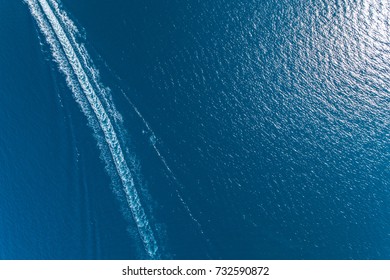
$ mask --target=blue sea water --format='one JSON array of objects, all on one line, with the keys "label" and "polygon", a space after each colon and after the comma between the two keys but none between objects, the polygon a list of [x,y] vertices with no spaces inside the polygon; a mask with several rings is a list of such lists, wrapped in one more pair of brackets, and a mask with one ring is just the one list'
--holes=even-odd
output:
[{"label": "blue sea water", "polygon": [[24,1],[0,1],[0,259],[390,259],[390,174],[389,170],[390,74],[390,7],[386,1],[358,0],[302,0],[286,1],[252,0],[179,1],[123,0],[112,1],[28,0]]}]

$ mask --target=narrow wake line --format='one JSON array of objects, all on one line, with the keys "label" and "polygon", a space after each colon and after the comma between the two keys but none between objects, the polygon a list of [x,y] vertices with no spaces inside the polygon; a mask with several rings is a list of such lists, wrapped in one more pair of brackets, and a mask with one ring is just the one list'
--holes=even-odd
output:
[{"label": "narrow wake line", "polygon": [[[171,168],[169,166],[166,160],[159,150],[155,141],[156,137],[150,125],[149,124],[142,115],[138,109],[124,92],[121,90],[122,94],[142,121],[149,132],[151,136],[150,136],[152,139],[151,144],[153,148],[163,164],[168,173],[178,186],[182,187],[182,185],[175,175]],[[205,234],[201,225],[197,218],[195,218],[187,204],[184,200],[180,193],[178,189],[175,189],[176,194],[178,197],[184,208],[187,212],[190,217],[196,225],[197,226],[200,233],[205,237],[206,241],[208,241],[208,239]]]},{"label": "narrow wake line", "polygon": [[[88,119],[90,120],[95,117],[100,128],[104,135],[104,140],[107,146],[126,195],[127,202],[137,226],[138,231],[146,250],[150,257],[156,258],[158,249],[154,234],[148,221],[135,186],[134,180],[127,163],[117,135],[113,125],[95,89],[100,90],[99,83],[96,79],[95,71],[92,66],[88,64],[88,58],[78,45],[73,36],[69,39],[68,34],[73,30],[64,31],[70,21],[61,20],[63,14],[57,18],[50,5],[46,0],[24,0],[29,6],[32,14],[36,20],[41,31],[45,36],[53,52],[54,57],[58,63],[61,70],[65,75],[69,86],[74,94],[76,100],[81,106]],[[100,98],[104,98],[106,93],[99,92]],[[51,4],[55,3],[55,1],[50,0]],[[95,127],[95,133],[99,129]],[[59,7],[55,5],[55,10]],[[108,100],[103,100],[106,104]]]},{"label": "narrow wake line", "polygon": [[[144,125],[148,132],[150,136],[150,143],[158,157],[161,161],[167,173],[167,176],[171,178],[180,188],[184,189],[183,185],[176,176],[173,171],[168,164],[165,158],[162,154],[160,150],[157,146],[156,138],[157,138],[153,130],[149,124],[135,105],[131,100],[125,93],[123,89],[119,88],[119,89],[123,96],[140,119]],[[176,194],[183,207],[198,229],[208,243],[210,243],[209,239],[206,234],[205,234],[200,222],[198,220],[192,213],[189,207],[183,198],[178,189],[175,189]],[[118,74],[115,73],[102,58],[100,58],[106,67],[110,72],[118,81],[122,81]]]}]

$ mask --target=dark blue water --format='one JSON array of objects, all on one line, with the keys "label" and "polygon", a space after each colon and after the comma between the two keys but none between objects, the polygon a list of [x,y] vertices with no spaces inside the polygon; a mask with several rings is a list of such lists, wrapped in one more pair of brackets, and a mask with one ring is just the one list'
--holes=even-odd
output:
[{"label": "dark blue water", "polygon": [[[301,1],[220,0],[212,1],[124,1],[62,0],[61,11],[65,11],[78,28],[76,41],[68,40],[84,70],[78,74],[74,61],[67,59],[66,42],[58,37],[61,31],[47,23],[56,43],[52,46],[25,2],[19,1],[0,1],[0,187],[0,259],[142,259],[146,258],[179,259],[389,259],[390,251],[390,145],[389,141],[390,75],[390,8],[385,1]],[[124,180],[125,165],[115,160],[118,153],[123,155],[145,215],[141,216],[129,201]],[[84,74],[91,83],[113,126],[113,131],[87,99]],[[73,34],[70,23],[54,13],[68,38]],[[77,49],[84,44],[92,62],[83,62],[84,54]],[[119,142],[120,149],[110,149],[112,131]],[[110,88],[107,100],[100,90],[100,85]],[[78,91],[85,100],[85,108],[76,98]],[[89,67],[101,72],[96,80]],[[46,10],[44,22],[50,23]]]}]

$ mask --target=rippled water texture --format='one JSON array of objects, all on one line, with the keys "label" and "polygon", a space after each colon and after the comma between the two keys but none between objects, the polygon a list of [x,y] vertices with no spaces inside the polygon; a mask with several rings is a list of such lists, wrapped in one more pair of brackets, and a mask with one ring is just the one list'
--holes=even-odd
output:
[{"label": "rippled water texture", "polygon": [[[220,258],[388,258],[390,250],[389,187],[389,105],[390,53],[389,22],[390,10],[389,1],[183,1],[155,4],[151,1],[126,5],[122,3],[121,12],[114,10],[104,15],[116,24],[119,34],[128,34],[129,40],[113,35],[111,48],[123,53],[120,64],[116,58],[110,57],[112,66],[138,89],[139,94],[132,97],[170,151],[168,158],[177,177],[184,182],[183,196],[204,228]],[[121,15],[117,22],[111,18],[113,14]],[[134,72],[131,65],[137,66]]]},{"label": "rippled water texture", "polygon": [[390,259],[390,145],[389,141],[390,103],[390,2],[385,0],[333,1],[308,0],[278,1],[247,0],[229,1],[174,0],[170,1],[136,0],[98,1],[94,0],[25,0],[0,3],[0,188],[0,258],[62,259],[67,258],[115,259],[119,258],[236,259]]}]

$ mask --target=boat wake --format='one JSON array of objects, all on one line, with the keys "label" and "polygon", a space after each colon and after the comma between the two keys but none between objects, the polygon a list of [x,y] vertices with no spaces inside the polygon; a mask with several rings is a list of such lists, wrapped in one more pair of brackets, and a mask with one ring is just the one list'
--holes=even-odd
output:
[{"label": "boat wake", "polygon": [[81,108],[94,132],[109,174],[112,174],[112,168],[120,180],[120,184],[126,199],[128,207],[135,222],[139,235],[147,254],[151,258],[159,258],[159,250],[155,236],[144,209],[137,188],[137,182],[134,178],[140,175],[135,173],[134,159],[128,159],[127,152],[124,145],[125,141],[123,137],[126,133],[121,125],[122,120],[120,115],[114,106],[109,89],[101,85],[98,72],[84,46],[78,42],[82,36],[75,25],[61,8],[58,0],[25,0],[29,7],[32,14],[51,49],[52,54],[59,67],[60,71],[63,73],[76,101]]},{"label": "boat wake", "polygon": [[[146,120],[138,109],[125,93],[121,90],[122,94],[126,100],[141,120],[145,127],[148,133],[149,137],[150,143],[154,150],[164,167],[167,173],[168,177],[170,177],[176,184],[178,186],[182,189],[184,189],[182,184],[176,176],[168,164],[165,158],[158,147],[157,138],[149,123]],[[201,225],[197,218],[194,216],[189,207],[183,198],[179,190],[176,187],[175,192],[181,204],[191,219],[195,224],[199,231],[207,242],[208,240],[205,234]]]}]

